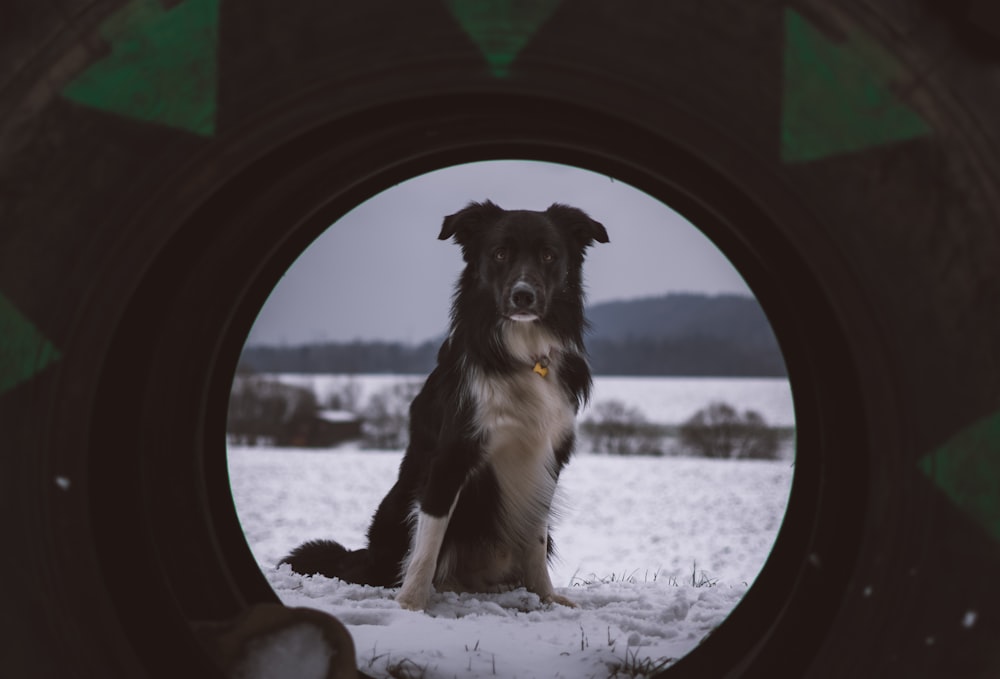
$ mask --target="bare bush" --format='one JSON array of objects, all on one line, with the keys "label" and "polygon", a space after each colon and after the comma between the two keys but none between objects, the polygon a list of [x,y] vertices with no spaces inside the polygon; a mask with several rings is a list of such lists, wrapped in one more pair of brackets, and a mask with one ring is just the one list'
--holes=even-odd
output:
[{"label": "bare bush", "polygon": [[331,409],[356,413],[361,412],[361,397],[362,389],[358,380],[352,376],[342,383],[327,396],[327,407]]},{"label": "bare bush", "polygon": [[313,416],[317,410],[317,399],[311,390],[287,385],[255,375],[240,374],[235,378],[231,389],[227,419],[227,435],[233,443],[251,445],[279,442],[287,436],[289,427],[295,421]]},{"label": "bare bush", "polygon": [[622,400],[612,399],[594,404],[591,415],[581,424],[581,432],[589,439],[592,452],[616,455],[662,455],[662,437],[658,427],[649,422],[639,409],[625,404]]},{"label": "bare bush", "polygon": [[363,430],[364,437],[363,446],[367,448],[384,449],[399,449],[407,447],[409,428],[409,408],[411,402],[421,388],[421,383],[412,381],[396,383],[377,392],[371,396],[363,412],[364,421]]},{"label": "bare bush", "polygon": [[777,459],[779,446],[779,434],[777,430],[767,425],[763,417],[755,411],[747,410],[741,415],[731,405],[721,402],[713,402],[696,413],[681,426],[679,432],[680,445],[690,453],[704,457],[730,459],[740,458],[757,459]]}]

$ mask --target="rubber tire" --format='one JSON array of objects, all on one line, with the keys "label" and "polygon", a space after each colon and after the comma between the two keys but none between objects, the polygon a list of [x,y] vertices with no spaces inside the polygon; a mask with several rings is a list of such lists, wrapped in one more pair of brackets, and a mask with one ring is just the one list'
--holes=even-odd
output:
[{"label": "rubber tire", "polygon": [[[948,441],[996,414],[1000,398],[1000,274],[1000,139],[1000,91],[995,44],[955,2],[765,2],[674,0],[668,3],[560,2],[509,63],[483,58],[476,27],[450,11],[463,3],[222,2],[204,68],[212,125],[191,130],[160,111],[205,91],[176,78],[153,90],[152,120],[102,109],[68,94],[83,72],[137,35],[156,35],[168,15],[210,0],[164,0],[122,18],[120,1],[15,1],[6,7],[0,53],[0,324],[12,332],[0,360],[5,603],[0,659],[10,676],[204,676],[213,667],[191,632],[192,623],[231,618],[251,604],[276,601],[243,540],[227,486],[224,427],[228,391],[243,340],[265,296],[296,255],[331,221],[374,193],[415,174],[460,162],[494,158],[537,159],[579,165],[625,180],[680,209],[721,247],[752,285],[782,343],[795,395],[799,451],[789,512],[769,562],[736,612],[667,676],[994,676],[999,670],[1000,546],[988,526],[964,510],[920,466]],[[927,123],[929,133],[789,163],[781,153],[787,25],[801,16],[833,45],[895,63],[892,91]],[[506,43],[483,43],[494,58]],[[998,449],[991,438],[977,465]]]}]

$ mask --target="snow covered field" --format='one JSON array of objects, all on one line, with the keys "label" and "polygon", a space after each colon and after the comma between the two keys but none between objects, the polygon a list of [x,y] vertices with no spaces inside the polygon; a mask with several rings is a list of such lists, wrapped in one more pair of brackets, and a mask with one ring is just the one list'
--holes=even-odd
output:
[{"label": "snow covered field", "polygon": [[[333,538],[352,548],[363,546],[366,528],[377,505],[394,480],[402,452],[361,450],[351,443],[329,451],[230,447],[229,462],[234,499],[251,549],[274,590],[286,605],[315,607],[330,613],[347,625],[354,639],[360,668],[372,676],[419,677],[597,677],[630,676],[668,665],[689,651],[726,618],[752,584],[767,557],[784,515],[793,471],[790,459],[775,462],[712,460],[671,457],[616,458],[579,452],[562,474],[558,497],[560,512],[553,534],[558,556],[551,570],[557,591],[577,603],[577,608],[543,605],[524,589],[500,594],[436,594],[425,614],[403,611],[393,602],[394,591],[346,584],[318,576],[305,578],[275,565],[291,549],[307,539]],[[615,399],[637,408],[652,422],[678,425],[709,402],[722,400],[741,410],[756,409],[771,425],[794,427],[794,414],[787,380],[755,379],[596,377],[592,403]],[[401,380],[422,381],[418,376],[279,375],[280,381],[312,388],[322,404],[334,393],[352,392],[359,403]]]},{"label": "snow covered field", "polygon": [[[363,546],[366,527],[379,501],[394,481],[400,451],[364,451],[349,445],[326,451],[230,447],[229,464],[234,498],[249,544],[275,592],[286,605],[314,607],[329,612],[346,624],[354,639],[360,668],[372,676],[443,677],[600,677],[636,675],[637,669],[666,666],[692,649],[723,620],[746,592],[766,559],[784,515],[793,470],[790,462],[707,460],[671,457],[623,458],[578,453],[560,479],[560,517],[552,532],[559,556],[551,571],[558,592],[577,603],[577,608],[543,605],[524,589],[500,594],[435,594],[425,614],[401,610],[393,601],[393,590],[351,585],[321,577],[302,577],[274,564],[292,548],[306,539],[333,538],[352,548]],[[767,414],[772,422],[784,422],[774,412]],[[643,403],[652,404],[655,398],[647,393]],[[750,407],[728,397],[739,408]]]}]

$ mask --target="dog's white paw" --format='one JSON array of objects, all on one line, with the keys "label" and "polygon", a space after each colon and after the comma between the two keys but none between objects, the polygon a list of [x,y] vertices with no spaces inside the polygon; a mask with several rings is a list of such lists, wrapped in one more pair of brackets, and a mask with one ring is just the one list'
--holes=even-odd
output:
[{"label": "dog's white paw", "polygon": [[408,589],[403,587],[395,597],[396,602],[404,609],[414,611],[422,611],[426,608],[429,598],[429,592],[422,593],[414,591],[413,588]]},{"label": "dog's white paw", "polygon": [[542,598],[543,603],[552,604],[557,604],[571,608],[577,608],[577,604],[571,600],[558,594],[552,593]]}]

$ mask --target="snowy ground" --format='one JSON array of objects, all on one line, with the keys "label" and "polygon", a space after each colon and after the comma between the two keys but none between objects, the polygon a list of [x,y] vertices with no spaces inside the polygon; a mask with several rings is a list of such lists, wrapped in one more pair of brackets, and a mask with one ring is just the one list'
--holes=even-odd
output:
[{"label": "snowy ground", "polygon": [[[767,556],[784,514],[793,469],[790,462],[726,461],[679,458],[619,458],[582,454],[573,459],[560,479],[561,516],[552,533],[560,557],[551,570],[557,591],[577,603],[577,608],[543,605],[524,589],[501,594],[436,594],[425,614],[401,610],[393,600],[394,591],[346,584],[317,576],[304,578],[274,564],[293,547],[310,538],[334,538],[351,548],[363,546],[365,529],[378,503],[394,480],[401,453],[364,451],[348,446],[326,451],[230,447],[229,460],[234,499],[251,548],[277,595],[288,605],[313,607],[329,612],[346,624],[355,641],[359,667],[372,676],[571,678],[633,676],[643,668],[668,665],[694,647],[722,621],[747,591]],[[790,396],[786,404],[773,407],[790,418]],[[768,413],[776,424],[790,423]]]}]

